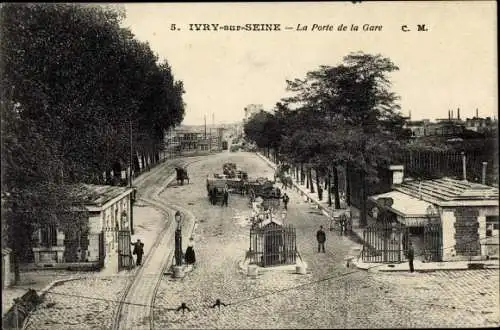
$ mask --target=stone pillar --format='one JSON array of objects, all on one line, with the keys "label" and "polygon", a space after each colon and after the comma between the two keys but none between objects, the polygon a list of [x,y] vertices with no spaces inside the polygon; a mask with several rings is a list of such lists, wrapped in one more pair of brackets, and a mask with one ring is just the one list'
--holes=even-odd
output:
[{"label": "stone pillar", "polygon": [[480,248],[481,256],[485,256],[487,254],[486,251],[487,246],[486,243],[486,216],[482,215],[477,217],[478,221],[479,227],[478,227],[480,244]]},{"label": "stone pillar", "polygon": [[61,230],[57,229],[57,246],[64,246],[64,242],[65,236],[64,232]]},{"label": "stone pillar", "polygon": [[443,261],[447,261],[453,259],[454,256],[456,256],[455,247],[456,242],[455,237],[455,227],[454,227],[456,220],[455,215],[452,209],[447,210],[443,210],[441,215],[442,227],[442,232],[443,254]]}]

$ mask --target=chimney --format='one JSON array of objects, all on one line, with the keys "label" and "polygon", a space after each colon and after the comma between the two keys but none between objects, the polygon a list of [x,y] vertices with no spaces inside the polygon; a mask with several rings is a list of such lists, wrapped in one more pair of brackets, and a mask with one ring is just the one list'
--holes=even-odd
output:
[{"label": "chimney", "polygon": [[457,119],[460,120],[460,108],[457,108]]},{"label": "chimney", "polygon": [[482,168],[482,184],[485,185],[486,185],[486,176],[487,162],[483,162],[482,165],[483,165]]},{"label": "chimney", "polygon": [[404,165],[390,165],[389,168],[392,174],[392,180],[391,184],[394,185],[398,184],[402,184],[404,180]]},{"label": "chimney", "polygon": [[452,111],[448,110],[448,120],[452,119],[451,118],[451,112]]},{"label": "chimney", "polygon": [[476,108],[476,118],[479,118],[478,113],[478,108]]},{"label": "chimney", "polygon": [[451,119],[453,119],[453,114],[454,116],[453,110],[451,110]]},{"label": "chimney", "polygon": [[466,174],[466,157],[465,152],[462,151],[461,153],[462,155],[462,162],[463,176],[463,180],[466,181],[467,181]]}]

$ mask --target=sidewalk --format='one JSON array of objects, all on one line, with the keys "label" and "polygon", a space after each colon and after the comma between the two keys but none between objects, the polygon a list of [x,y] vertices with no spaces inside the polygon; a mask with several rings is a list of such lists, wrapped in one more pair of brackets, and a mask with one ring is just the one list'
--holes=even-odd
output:
[{"label": "sidewalk", "polygon": [[[345,257],[351,260],[351,264],[355,265],[357,268],[369,271],[392,272],[409,272],[409,266],[407,262],[398,264],[364,263],[359,256]],[[443,262],[423,262],[419,260],[414,260],[414,266],[416,271],[420,271],[455,270],[469,270],[469,261]],[[303,195],[307,196],[309,202],[314,203],[322,212],[325,216],[330,217],[334,209],[328,205],[328,201],[325,197],[321,202],[318,198],[316,184],[313,182],[315,193],[311,193],[309,189],[295,180],[292,176],[294,186]],[[352,227],[352,234],[351,239],[356,240],[360,245],[368,244],[364,241],[363,234],[364,229],[360,227],[360,211],[351,205]],[[475,263],[484,264],[484,268],[495,269],[499,269],[499,260],[488,260],[490,261],[472,262]],[[261,154],[257,152],[257,155],[263,159],[271,168],[276,169],[277,165]],[[367,216],[367,220],[368,224],[375,222],[371,217]],[[345,207],[345,201],[341,201],[341,207]],[[323,197],[328,196],[324,192]]]}]

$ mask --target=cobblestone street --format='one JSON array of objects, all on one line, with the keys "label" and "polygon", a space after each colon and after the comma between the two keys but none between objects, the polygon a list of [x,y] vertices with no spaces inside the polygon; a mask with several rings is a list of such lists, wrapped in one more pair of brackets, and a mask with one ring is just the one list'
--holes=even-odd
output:
[{"label": "cobblestone street", "polygon": [[[308,275],[294,274],[294,270],[278,270],[262,272],[255,280],[246,276],[246,269],[239,267],[249,247],[249,225],[245,218],[251,215],[247,197],[231,194],[228,207],[213,206],[208,203],[205,183],[206,175],[221,172],[223,162],[234,162],[252,177],[264,176],[272,178],[273,172],[257,155],[241,152],[215,155],[189,167],[191,183],[183,186],[171,185],[160,194],[160,199],[189,210],[197,217],[198,224],[195,234],[196,268],[183,279],[173,279],[168,275],[164,275],[159,287],[155,301],[154,325],[156,329],[177,328],[362,328],[471,327],[494,326],[499,324],[498,306],[499,290],[498,270],[442,271],[431,273],[393,273],[369,272],[346,267],[345,256],[357,256],[359,246],[346,237],[327,231],[326,253],[317,253],[315,233],[321,224],[328,229],[328,220],[294,191],[288,190],[290,201],[286,222],[297,228],[297,245],[301,256],[308,266]],[[28,322],[28,329],[94,329],[111,328],[118,304],[126,286],[132,279],[132,272],[123,272],[118,276],[106,276],[67,282],[52,289],[45,300],[31,316]],[[137,215],[138,222],[136,236],[149,242],[146,253],[163,221],[160,213],[151,213],[139,203]],[[147,181],[157,190],[166,174],[160,171]],[[134,306],[136,302],[132,296],[128,310],[143,309],[148,306]],[[191,310],[184,313],[175,310],[184,302]],[[228,305],[212,309],[216,299]],[[158,274],[143,274],[143,281],[147,281]]]},{"label": "cobblestone street", "polygon": [[126,286],[127,282],[131,280],[131,276],[117,276],[113,277],[91,278],[67,282],[59,286],[53,287],[46,296],[44,301],[30,317],[27,323],[27,329],[107,329],[111,328],[114,317],[114,313]]},{"label": "cobblestone street", "polygon": [[[244,259],[249,243],[249,227],[244,219],[250,212],[247,198],[231,194],[228,208],[210,205],[207,198],[204,178],[209,174],[221,171],[222,164],[228,161],[236,163],[252,177],[261,176],[272,177],[273,171],[254,155],[244,153],[222,154],[216,158],[193,166],[190,172],[193,178],[191,185],[166,190],[162,196],[175,204],[189,206],[200,222],[197,230],[196,241],[197,265],[195,270],[182,280],[175,280],[165,277],[161,284],[156,299],[155,328],[341,328],[436,327],[493,326],[498,323],[498,313],[494,314],[498,301],[498,270],[422,273],[374,273],[346,268],[344,257],[355,254],[356,245],[346,238],[331,232],[327,233],[327,254],[316,254],[315,232],[321,223],[326,227],[328,221],[294,192],[288,192],[291,199],[286,222],[297,226],[297,245],[302,258],[307,262],[310,273],[306,275],[298,275],[288,271],[267,271],[254,280],[247,277],[237,264]],[[218,310],[211,308],[217,298],[229,305]],[[192,311],[184,313],[175,311],[184,302]]]}]

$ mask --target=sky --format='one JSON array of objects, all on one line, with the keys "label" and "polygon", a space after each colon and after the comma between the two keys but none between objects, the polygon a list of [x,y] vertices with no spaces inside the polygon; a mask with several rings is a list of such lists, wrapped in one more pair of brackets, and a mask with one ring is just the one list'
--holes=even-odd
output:
[{"label": "sky", "polygon": [[[215,124],[236,122],[243,118],[247,104],[262,104],[265,109],[270,109],[283,98],[290,95],[286,90],[286,79],[304,78],[307,72],[317,69],[321,65],[336,65],[342,63],[342,58],[352,52],[361,51],[372,54],[380,54],[391,59],[401,69],[390,75],[392,89],[400,98],[401,112],[415,120],[426,118],[446,118],[449,110],[460,108],[461,118],[474,116],[477,108],[480,116],[498,116],[497,25],[495,1],[448,1],[444,2],[364,2],[360,4],[319,2],[227,3],[131,3],[123,4],[127,16],[122,25],[131,29],[137,39],[148,42],[160,60],[167,59],[172,68],[175,79],[184,81],[186,112],[183,124],[190,125],[204,124],[204,115],[210,125],[213,117]],[[281,31],[190,31],[190,24],[244,25],[263,24],[279,24]],[[365,24],[381,27],[381,31],[362,31]],[[318,31],[318,26],[330,26],[333,30]],[[426,31],[417,31],[418,24],[425,24]],[[347,31],[337,31],[340,24],[347,26]],[[351,25],[358,25],[358,31],[350,31]],[[299,25],[308,27],[306,31],[297,29]],[[408,33],[401,30],[403,25],[407,25]],[[176,27],[175,32],[171,28],[173,23]]]}]

